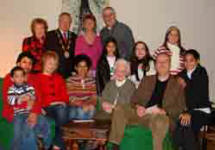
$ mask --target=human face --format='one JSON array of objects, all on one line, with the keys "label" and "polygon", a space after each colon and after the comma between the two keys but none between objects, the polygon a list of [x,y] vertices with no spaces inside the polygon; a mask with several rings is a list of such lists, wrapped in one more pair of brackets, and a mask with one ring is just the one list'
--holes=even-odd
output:
[{"label": "human face", "polygon": [[44,73],[50,75],[54,73],[56,70],[58,66],[58,63],[54,58],[50,57],[48,59],[47,57],[44,63],[43,72]]},{"label": "human face", "polygon": [[26,77],[25,79],[25,74],[22,72],[24,71],[18,70],[16,72],[15,70],[13,77],[12,76],[12,81],[17,85],[22,85],[25,81]]},{"label": "human face", "polygon": [[25,73],[27,74],[31,71],[33,64],[31,59],[27,57],[23,57],[20,62],[17,63],[17,65],[23,69],[24,69]]},{"label": "human face", "polygon": [[35,24],[34,28],[35,36],[39,39],[40,39],[45,36],[45,26],[42,24]]},{"label": "human face", "polygon": [[88,31],[93,31],[95,27],[95,22],[91,19],[87,19],[84,21],[84,25],[83,25],[85,30]]},{"label": "human face", "polygon": [[138,45],[137,43],[135,50],[135,54],[138,59],[139,60],[143,59],[146,55],[146,48],[144,44],[140,43]]},{"label": "human face", "polygon": [[115,43],[111,42],[109,42],[106,47],[107,51],[107,55],[109,56],[113,56],[116,54],[114,54],[116,50],[116,46]]},{"label": "human face", "polygon": [[158,74],[158,75],[162,75],[164,76],[169,74],[170,66],[170,57],[164,54],[161,54],[157,56],[156,61],[155,67]]},{"label": "human face", "polygon": [[126,68],[125,64],[118,64],[116,69],[115,70],[115,79],[119,81],[122,81],[126,79],[127,68]]},{"label": "human face", "polygon": [[66,15],[64,15],[60,17],[59,20],[59,27],[62,31],[66,32],[70,29],[71,23],[72,21],[70,17]]},{"label": "human face", "polygon": [[88,73],[88,69],[89,69],[86,62],[84,61],[80,61],[82,62],[79,62],[77,66],[75,68],[78,75],[79,76],[82,78],[85,78],[86,77]]},{"label": "human face", "polygon": [[188,53],[185,57],[185,66],[186,70],[189,70],[187,71],[192,70],[198,65],[198,60],[195,59],[193,55],[189,54]]},{"label": "human face", "polygon": [[168,42],[172,44],[177,45],[179,41],[179,34],[177,30],[173,30],[169,33],[168,38]]},{"label": "human face", "polygon": [[113,27],[113,25],[114,25],[116,21],[116,17],[115,13],[112,12],[112,11],[108,9],[104,11],[103,14],[103,19],[107,27]]}]

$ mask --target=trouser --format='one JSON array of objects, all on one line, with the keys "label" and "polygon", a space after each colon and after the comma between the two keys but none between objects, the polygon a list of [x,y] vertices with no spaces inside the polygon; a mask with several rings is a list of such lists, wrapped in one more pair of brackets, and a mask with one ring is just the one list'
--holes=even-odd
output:
[{"label": "trouser", "polygon": [[25,149],[32,150],[37,150],[37,136],[40,135],[42,136],[45,148],[46,149],[48,149],[50,146],[52,141],[51,136],[51,129],[50,124],[47,119],[43,116],[38,116],[37,120],[37,124],[33,127],[30,127],[27,123],[28,114],[22,114],[14,117],[13,123],[14,125],[14,135],[12,143],[12,150],[27,150]]},{"label": "trouser", "polygon": [[174,134],[173,138],[175,142],[178,147],[182,147],[183,149],[184,150],[196,150],[200,149],[200,145],[198,137],[198,134],[200,130],[203,125],[206,125],[210,123],[210,114],[205,113],[201,111],[192,110],[190,111],[191,117],[191,124],[188,126],[183,126],[180,124],[180,120],[178,121]]},{"label": "trouser", "polygon": [[53,105],[55,106],[51,106],[44,108],[44,109],[49,117],[53,119],[54,119],[55,123],[55,137],[53,141],[53,144],[61,148],[61,149],[65,149],[65,147],[62,137],[62,133],[61,128],[68,120],[68,111],[66,106],[62,105]]},{"label": "trouser", "polygon": [[142,117],[138,117],[136,113],[136,109],[133,108],[129,105],[118,105],[114,110],[112,113],[112,121],[110,133],[109,137],[109,141],[116,144],[120,144],[121,141],[124,135],[124,132],[126,125],[143,125],[144,127],[148,127],[152,132],[153,142],[153,146],[154,150],[162,150],[162,146],[163,140],[164,139],[169,128],[169,118],[165,115],[159,115],[147,114]]}]

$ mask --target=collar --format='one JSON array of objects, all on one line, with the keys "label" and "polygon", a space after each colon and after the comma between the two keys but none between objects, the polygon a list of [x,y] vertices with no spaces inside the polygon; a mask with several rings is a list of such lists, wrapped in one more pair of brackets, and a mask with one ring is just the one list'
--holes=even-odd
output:
[{"label": "collar", "polygon": [[190,80],[192,77],[193,72],[196,70],[197,66],[196,66],[191,70],[187,71],[187,75]]},{"label": "collar", "polygon": [[108,30],[113,30],[117,25],[119,23],[117,19],[115,23],[112,27],[107,27]]},{"label": "collar", "polygon": [[116,80],[115,83],[117,87],[122,87],[125,83],[127,79],[122,80],[124,81],[120,81]]}]

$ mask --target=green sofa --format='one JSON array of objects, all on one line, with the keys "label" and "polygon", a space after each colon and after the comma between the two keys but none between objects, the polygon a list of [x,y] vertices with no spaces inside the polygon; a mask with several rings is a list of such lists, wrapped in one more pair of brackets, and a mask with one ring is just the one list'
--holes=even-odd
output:
[{"label": "green sofa", "polygon": [[[2,147],[2,149],[7,150],[9,150],[10,143],[13,136],[13,125],[12,123],[8,123],[6,119],[2,118],[2,112],[1,114],[2,110],[3,103],[2,100],[2,93],[1,91],[0,93],[0,147]],[[3,80],[4,79],[0,78],[0,90],[2,91],[2,86]]]}]

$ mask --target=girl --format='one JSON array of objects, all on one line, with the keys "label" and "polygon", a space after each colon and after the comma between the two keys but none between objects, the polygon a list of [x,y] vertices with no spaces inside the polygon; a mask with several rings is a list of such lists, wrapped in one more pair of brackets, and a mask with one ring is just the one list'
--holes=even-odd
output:
[{"label": "girl", "polygon": [[66,123],[67,119],[67,111],[66,104],[68,103],[69,99],[68,95],[67,94],[66,85],[62,77],[56,73],[54,72],[57,70],[59,57],[58,56],[55,52],[49,51],[43,55],[42,60],[42,64],[43,70],[42,68],[42,73],[38,74],[38,82],[40,86],[41,84],[40,91],[41,97],[43,101],[42,102],[42,106],[46,114],[50,117],[54,119],[56,124],[55,131],[55,137],[53,142],[54,146],[53,149],[65,149],[64,146],[61,135],[61,131],[60,129],[62,125]]},{"label": "girl", "polygon": [[180,30],[175,26],[171,26],[167,31],[165,37],[165,39],[163,45],[156,50],[153,57],[156,59],[156,56],[160,53],[169,53],[167,54],[171,55],[171,67],[170,69],[171,75],[176,75],[181,72],[184,68],[184,57],[185,49],[182,47],[181,42],[181,37]]},{"label": "girl", "polygon": [[134,47],[133,56],[131,60],[131,74],[130,78],[135,84],[137,88],[139,84],[143,77],[147,75],[154,75],[155,73],[154,65],[154,61],[150,55],[148,47],[145,42],[139,41],[137,42],[136,42]]},{"label": "girl", "polygon": [[114,73],[113,71],[114,65],[116,61],[119,57],[119,54],[116,40],[113,38],[109,38],[105,44],[104,47],[103,53],[98,63],[96,74],[96,78],[97,94],[100,96],[107,82],[110,80]]}]

